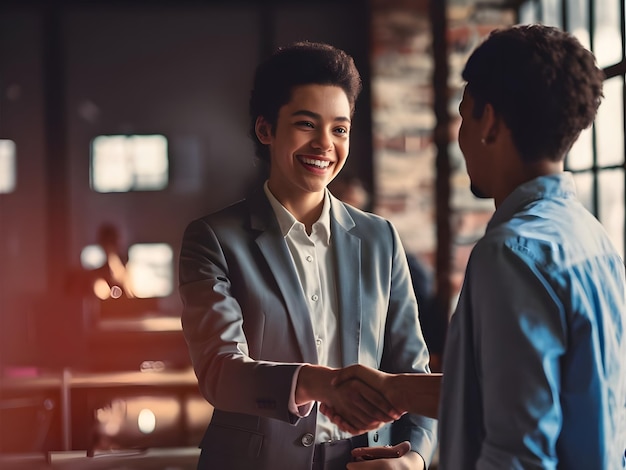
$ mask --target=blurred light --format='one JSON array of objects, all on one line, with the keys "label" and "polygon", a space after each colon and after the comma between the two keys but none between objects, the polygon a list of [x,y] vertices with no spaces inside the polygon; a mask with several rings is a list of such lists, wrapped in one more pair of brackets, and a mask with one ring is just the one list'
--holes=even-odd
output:
[{"label": "blurred light", "polygon": [[16,146],[14,141],[7,139],[0,139],[0,193],[9,193],[15,191],[16,181]]},{"label": "blurred light", "polygon": [[129,249],[129,259],[127,267],[132,283],[133,289],[135,296],[140,298],[163,297],[171,294],[173,287],[173,253],[172,249],[168,244],[162,243],[155,243],[153,244],[138,244],[132,245]]},{"label": "blurred light", "polygon": [[82,249],[80,256],[80,261],[83,268],[88,270],[92,269],[96,269],[101,267],[105,265],[106,259],[106,255],[103,249],[100,245],[88,245]]},{"label": "blurred light", "polygon": [[95,280],[93,287],[94,293],[99,299],[104,300],[108,299],[111,295],[111,290],[108,284],[104,279],[100,278]]},{"label": "blurred light", "polygon": [[145,434],[150,434],[155,430],[156,426],[156,417],[154,413],[149,409],[143,408],[139,413],[137,421],[138,427],[141,432]]},{"label": "blurred light", "polygon": [[[118,396],[112,397],[107,405],[96,410],[96,426],[95,430],[100,447],[109,445],[115,447],[154,447],[163,446],[165,442],[172,442],[177,440],[181,431],[180,418],[183,410],[182,405],[176,396]],[[107,437],[103,441],[101,437]]]},{"label": "blurred light", "polygon": [[110,290],[110,294],[112,298],[116,299],[120,298],[123,292],[121,288],[119,286],[115,285],[113,286],[112,286]]},{"label": "blurred light", "polygon": [[114,436],[118,434],[122,428],[126,419],[127,413],[126,403],[124,400],[116,399],[111,401],[110,405],[96,410],[96,420],[100,425],[102,433],[108,436]]},{"label": "blurred light", "polygon": [[81,266],[86,270],[94,270],[105,266],[108,262],[113,281],[118,282],[111,287],[104,278],[99,279],[94,282],[94,292],[98,298],[104,300],[109,298],[118,299],[126,292],[128,297],[152,298],[169,296],[173,290],[173,249],[166,243],[153,243],[151,244],[136,244],[131,246],[128,251],[128,264],[124,266],[119,257],[111,255],[108,260],[106,254],[100,245],[88,245],[83,248],[80,255]]},{"label": "blurred light", "polygon": [[92,141],[91,150],[91,157],[90,180],[92,189],[98,192],[125,192],[135,190],[162,190],[168,185],[168,150],[167,139],[161,135],[118,135],[116,136],[98,136]]},{"label": "blurred light", "polygon": [[147,361],[143,361],[140,365],[140,371],[143,372],[160,372],[164,370],[165,370],[165,364],[164,362],[159,360],[155,361],[145,360]]}]

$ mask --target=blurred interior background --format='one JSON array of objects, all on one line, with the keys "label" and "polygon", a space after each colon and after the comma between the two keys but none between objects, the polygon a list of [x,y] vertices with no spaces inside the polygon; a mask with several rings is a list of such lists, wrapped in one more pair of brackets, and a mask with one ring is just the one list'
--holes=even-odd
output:
[{"label": "blurred interior background", "polygon": [[195,468],[196,447],[213,411],[198,393],[180,328],[180,302],[177,291],[177,258],[182,231],[190,220],[239,199],[256,173],[252,144],[247,135],[247,101],[255,64],[282,44],[304,39],[329,42],[351,53],[364,79],[364,91],[357,104],[349,160],[343,172],[359,180],[368,195],[368,209],[391,219],[398,229],[408,252],[421,263],[434,294],[424,326],[428,328],[433,370],[438,370],[448,318],[454,308],[468,254],[493,212],[493,202],[473,198],[456,139],[463,82],[459,74],[468,55],[484,36],[499,26],[537,21],[571,30],[592,51],[606,72],[605,97],[594,126],[583,134],[567,158],[567,168],[575,173],[580,197],[607,228],[623,257],[625,248],[625,149],[624,142],[625,6],[618,0],[357,0],[301,2],[273,1],[128,0],[124,1],[4,0],[0,5],[0,467],[11,468]]}]

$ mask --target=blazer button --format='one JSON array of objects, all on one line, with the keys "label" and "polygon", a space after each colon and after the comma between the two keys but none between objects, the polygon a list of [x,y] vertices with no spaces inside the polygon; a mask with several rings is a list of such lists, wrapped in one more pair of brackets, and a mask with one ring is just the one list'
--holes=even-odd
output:
[{"label": "blazer button", "polygon": [[314,442],[314,438],[313,434],[309,433],[307,433],[303,435],[301,439],[302,445],[306,447],[310,447]]}]

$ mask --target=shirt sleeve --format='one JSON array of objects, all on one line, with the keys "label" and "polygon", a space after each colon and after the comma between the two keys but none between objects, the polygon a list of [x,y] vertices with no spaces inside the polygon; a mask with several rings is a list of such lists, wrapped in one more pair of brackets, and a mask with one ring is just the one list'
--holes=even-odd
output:
[{"label": "shirt sleeve", "polygon": [[253,359],[249,354],[249,347],[243,327],[243,312],[239,302],[232,293],[228,267],[219,239],[211,227],[204,221],[199,220],[191,223],[184,233],[179,262],[179,291],[183,304],[181,320],[183,332],[201,393],[217,409],[277,419],[293,424],[300,419],[290,411],[289,400],[293,398],[293,384],[295,372],[301,363],[279,362]]},{"label": "shirt sleeve", "polygon": [[293,376],[291,391],[288,406],[290,412],[299,418],[303,418],[308,416],[313,408],[314,401],[309,402],[305,404],[298,406],[295,401],[295,395],[296,387],[299,375],[301,369],[304,364],[300,364],[297,368]]},{"label": "shirt sleeve", "polygon": [[560,387],[560,361],[565,351],[566,333],[563,310],[553,289],[546,278],[534,265],[531,257],[522,251],[517,251],[503,244],[492,243],[476,247],[470,272],[471,306],[478,380],[482,391],[484,423],[484,434],[476,469],[531,468],[557,468],[556,445],[561,426]]}]

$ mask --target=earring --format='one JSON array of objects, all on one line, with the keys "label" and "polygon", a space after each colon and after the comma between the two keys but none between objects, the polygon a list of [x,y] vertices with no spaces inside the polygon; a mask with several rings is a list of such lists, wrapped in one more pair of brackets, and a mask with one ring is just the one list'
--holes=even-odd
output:
[{"label": "earring", "polygon": [[486,145],[486,140],[483,136],[483,138],[481,138],[481,143],[482,145]]}]

